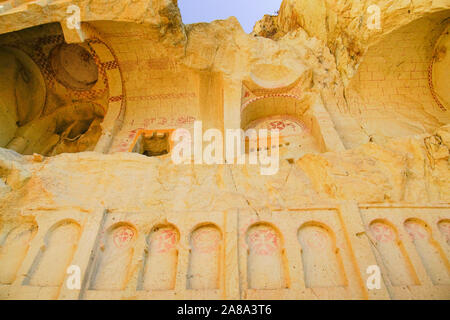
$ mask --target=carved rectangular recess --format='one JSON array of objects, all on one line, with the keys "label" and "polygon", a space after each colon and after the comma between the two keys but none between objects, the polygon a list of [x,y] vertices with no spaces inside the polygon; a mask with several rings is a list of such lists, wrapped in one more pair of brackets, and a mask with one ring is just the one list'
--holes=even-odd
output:
[{"label": "carved rectangular recess", "polygon": [[450,208],[445,206],[426,207],[390,205],[392,206],[361,206],[360,209],[365,226],[366,232],[371,244],[372,249],[382,272],[383,278],[390,294],[393,299],[450,299]]},{"label": "carved rectangular recess", "polygon": [[39,211],[25,211],[23,216],[30,216],[29,221],[15,225],[8,226],[2,230],[0,257],[0,277],[2,284],[0,288],[0,298],[5,299],[57,299],[60,289],[64,286],[68,268],[73,262],[73,257],[80,244],[80,238],[88,216],[87,212],[77,210],[56,208],[51,210]]},{"label": "carved rectangular recess", "polygon": [[163,129],[161,130],[140,130],[137,134],[134,140],[130,149],[132,153],[133,152],[152,157],[164,156],[169,154],[173,148],[173,141],[171,140],[171,136],[174,130],[175,129]]},{"label": "carved rectangular recess", "polygon": [[155,212],[115,212],[106,214],[103,222],[99,229],[98,239],[94,249],[85,289],[82,294],[82,299],[201,299],[229,299],[224,285],[229,269],[225,268],[225,254],[228,238],[230,234],[227,230],[227,213],[223,212],[194,213],[186,212],[167,213]]},{"label": "carved rectangular recess", "polygon": [[286,211],[267,212],[239,211],[239,249],[240,278],[242,290],[242,298],[249,299],[367,299],[367,294],[362,284],[361,277],[347,236],[347,232],[339,209],[295,209]]}]

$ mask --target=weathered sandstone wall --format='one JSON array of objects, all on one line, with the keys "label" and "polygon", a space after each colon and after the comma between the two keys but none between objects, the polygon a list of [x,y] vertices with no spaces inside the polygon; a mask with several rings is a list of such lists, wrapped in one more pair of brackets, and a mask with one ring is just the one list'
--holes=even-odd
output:
[{"label": "weathered sandstone wall", "polygon": [[[245,33],[235,18],[184,26],[176,1],[85,0],[81,1],[0,1],[0,68],[5,76],[0,81],[0,299],[410,299],[450,299],[450,107],[448,93],[450,4],[446,1],[367,1],[283,0],[278,16],[265,16],[250,35]],[[174,146],[166,138],[181,127],[193,134],[195,121],[202,121],[204,131],[213,127],[225,133],[226,129],[280,128],[280,168],[275,175],[261,175],[258,165],[173,163],[170,153]],[[80,8],[81,32],[65,27],[70,4]],[[380,7],[381,30],[369,30],[367,8],[374,3]],[[380,266],[382,278],[379,290],[367,287],[368,267]],[[81,288],[70,288],[71,265],[81,270]]]}]

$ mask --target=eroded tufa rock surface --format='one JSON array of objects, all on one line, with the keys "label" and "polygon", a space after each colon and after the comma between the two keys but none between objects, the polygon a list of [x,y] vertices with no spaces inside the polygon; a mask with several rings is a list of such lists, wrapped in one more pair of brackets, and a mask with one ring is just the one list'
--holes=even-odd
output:
[{"label": "eroded tufa rock surface", "polygon": [[[360,1],[284,0],[277,16],[264,16],[249,35],[245,33],[236,18],[184,26],[176,1],[85,0],[81,1],[0,1],[0,68],[4,76],[0,81],[0,299],[442,299],[450,299],[450,118],[448,94],[450,4],[444,0],[398,1]],[[261,165],[232,163],[208,164],[193,158],[181,165],[173,162],[175,129],[184,129],[194,137],[196,122],[201,121],[203,130],[216,129],[225,137],[227,129],[279,129],[280,139],[265,147],[279,150],[279,169],[272,175],[261,175]],[[371,290],[366,270],[377,265],[383,275],[379,289]],[[67,267],[80,267],[82,287],[72,289],[67,281]],[[261,144],[253,148],[251,139],[244,143],[247,157],[265,152]],[[79,9],[80,30],[69,28],[67,18]],[[379,28],[372,27],[376,20],[379,12]]]}]

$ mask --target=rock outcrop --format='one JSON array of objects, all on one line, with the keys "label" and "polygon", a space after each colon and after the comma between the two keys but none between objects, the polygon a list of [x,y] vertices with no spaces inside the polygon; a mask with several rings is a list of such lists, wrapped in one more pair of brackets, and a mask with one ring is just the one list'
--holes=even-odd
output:
[{"label": "rock outcrop", "polygon": [[[398,1],[316,0],[284,0],[277,16],[266,15],[248,35],[235,18],[184,26],[176,0],[141,1],[121,0],[0,1],[0,45],[5,63],[0,65],[5,75],[0,86],[0,299],[43,299],[450,299],[450,106],[447,102],[450,4],[443,0]],[[235,157],[227,157],[227,130],[278,129],[279,136],[242,139],[243,164]],[[177,150],[174,138],[181,131],[201,153],[178,165],[172,157]],[[275,174],[261,174],[268,163],[250,163],[251,156],[276,155]],[[383,276],[375,291],[367,286],[367,270],[379,267]],[[67,281],[67,269],[79,268],[83,285],[74,289]],[[212,137],[225,138],[211,157]],[[66,23],[79,13],[80,29],[73,29]]]}]

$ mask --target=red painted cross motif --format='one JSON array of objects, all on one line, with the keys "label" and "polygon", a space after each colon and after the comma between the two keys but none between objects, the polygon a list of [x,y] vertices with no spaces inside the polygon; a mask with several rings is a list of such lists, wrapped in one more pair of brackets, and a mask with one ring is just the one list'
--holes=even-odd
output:
[{"label": "red painted cross motif", "polygon": [[296,130],[299,125],[292,122],[288,120],[275,120],[268,123],[267,128],[269,130],[273,130],[277,129],[280,131],[282,131],[287,128],[290,127],[292,131],[296,131]]},{"label": "red painted cross motif", "polygon": [[279,243],[277,235],[273,230],[267,229],[263,229],[253,232],[249,237],[249,244],[251,249],[258,255],[271,255],[275,253],[278,249]]},{"label": "red painted cross motif", "polygon": [[377,224],[372,225],[371,230],[374,235],[376,240],[379,242],[385,243],[390,242],[395,240],[395,236],[394,231],[390,227],[386,225],[381,223],[377,223]]},{"label": "red painted cross motif", "polygon": [[273,121],[269,123],[269,129],[275,130],[276,129],[280,130],[280,131],[286,128],[286,124],[282,121]]},{"label": "red painted cross motif", "polygon": [[155,246],[157,253],[164,253],[168,252],[175,247],[177,240],[177,236],[175,231],[170,229],[165,229],[167,230],[163,230],[157,234],[153,241],[155,242]]},{"label": "red painted cross motif", "polygon": [[214,229],[205,229],[196,231],[192,239],[192,244],[194,249],[199,252],[204,253],[209,253],[215,251],[218,247],[220,243],[220,235],[218,231]]},{"label": "red painted cross motif", "polygon": [[311,232],[306,242],[308,246],[314,249],[322,249],[326,247],[327,241],[327,235],[323,232],[315,230],[316,231]]},{"label": "red painted cross motif", "polygon": [[424,239],[427,237],[427,233],[424,229],[423,227],[416,223],[407,223],[405,226],[405,228],[409,235],[411,236],[412,240],[419,240]]},{"label": "red painted cross motif", "polygon": [[131,229],[127,227],[119,227],[114,233],[113,237],[113,241],[116,247],[119,248],[126,248],[131,242],[134,236],[134,231]]}]

